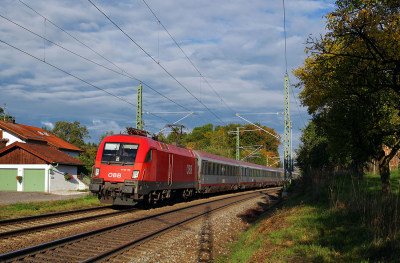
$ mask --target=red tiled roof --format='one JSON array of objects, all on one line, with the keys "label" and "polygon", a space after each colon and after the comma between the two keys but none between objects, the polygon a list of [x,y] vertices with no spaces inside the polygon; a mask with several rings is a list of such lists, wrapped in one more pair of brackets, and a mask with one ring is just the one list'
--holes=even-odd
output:
[{"label": "red tiled roof", "polygon": [[24,140],[28,140],[29,139],[33,140],[46,141],[50,145],[63,149],[75,151],[83,151],[83,150],[47,132],[40,128],[35,127],[21,124],[15,124],[8,122],[0,120],[0,128],[12,133]]},{"label": "red tiled roof", "polygon": [[0,150],[0,156],[6,152],[15,148],[19,147],[45,161],[51,164],[55,163],[73,165],[84,165],[86,164],[69,155],[63,152],[52,146],[27,143],[14,142],[10,145]]}]

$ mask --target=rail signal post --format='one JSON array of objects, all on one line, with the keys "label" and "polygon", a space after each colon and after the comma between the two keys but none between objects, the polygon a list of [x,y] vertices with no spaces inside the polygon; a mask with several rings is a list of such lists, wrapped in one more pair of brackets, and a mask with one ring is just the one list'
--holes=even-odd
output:
[{"label": "rail signal post", "polygon": [[140,83],[137,88],[137,108],[136,125],[136,129],[142,130],[143,128],[143,124],[142,113],[143,115],[142,108],[142,86]]},{"label": "rail signal post", "polygon": [[285,183],[288,179],[290,182],[292,178],[292,170],[291,163],[292,165],[291,154],[291,129],[290,112],[289,91],[289,76],[286,74],[284,78],[285,84],[285,110],[284,115],[285,113],[284,124],[285,129],[284,148],[284,177]]}]

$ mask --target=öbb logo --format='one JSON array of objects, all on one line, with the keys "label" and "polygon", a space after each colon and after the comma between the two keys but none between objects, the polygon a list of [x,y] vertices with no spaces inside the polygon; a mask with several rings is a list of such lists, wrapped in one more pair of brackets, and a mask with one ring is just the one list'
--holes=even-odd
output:
[{"label": "\u00f6bb logo", "polygon": [[110,173],[109,172],[108,177],[121,178],[121,173]]}]

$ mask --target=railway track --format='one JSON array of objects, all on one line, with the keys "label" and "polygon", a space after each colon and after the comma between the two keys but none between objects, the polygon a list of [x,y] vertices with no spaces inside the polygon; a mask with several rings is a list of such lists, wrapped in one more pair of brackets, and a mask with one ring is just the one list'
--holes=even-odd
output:
[{"label": "railway track", "polygon": [[9,262],[17,261],[22,262],[38,262],[42,261],[55,262],[100,262],[111,257],[115,261],[119,262],[125,260],[130,254],[135,253],[134,249],[140,249],[140,244],[147,241],[180,225],[184,224],[218,210],[240,202],[261,196],[261,194],[277,190],[275,189],[256,191],[205,202],[152,215],[107,227],[57,240],[36,246],[0,255],[0,261]]},{"label": "railway track", "polygon": [[129,213],[138,209],[136,208],[124,209],[120,210],[112,207],[98,207],[96,208],[92,208],[61,212],[20,218],[9,219],[0,221],[0,239],[2,239],[14,236],[23,235],[34,232],[48,229],[52,229],[69,225],[81,222],[85,222],[91,220],[115,216],[121,214]]}]

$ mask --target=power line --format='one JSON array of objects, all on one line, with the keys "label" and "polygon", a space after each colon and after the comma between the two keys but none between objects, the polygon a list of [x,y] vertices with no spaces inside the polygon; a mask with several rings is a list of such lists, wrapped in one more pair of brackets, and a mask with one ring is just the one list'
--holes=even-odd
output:
[{"label": "power line", "polygon": [[126,36],[138,47],[149,57],[160,67],[172,78],[193,97],[201,104],[211,113],[224,124],[227,125],[223,120],[222,120],[212,111],[203,103],[193,94],[181,83],[168,71],[159,63],[147,52],[136,42],[125,32],[112,20],[101,10],[90,0],[87,0],[102,14],[113,24]]},{"label": "power line", "polygon": [[[161,96],[182,108],[190,112],[192,112],[191,110],[183,106],[164,95],[142,81],[132,76],[128,73],[128,76],[115,70],[109,68],[89,59],[78,54],[48,39],[43,37],[28,29],[3,16],[1,14],[0,16],[2,18],[18,26],[35,35],[43,39],[43,41],[47,41],[52,44],[81,58],[96,65],[123,76],[137,81],[141,83],[155,92]],[[211,120],[205,117],[203,117],[211,121],[213,120]],[[44,63],[47,60],[43,59]],[[123,73],[124,72],[125,72],[127,71],[125,71],[121,69]],[[195,113],[196,115],[199,113]],[[202,120],[206,123],[203,119]]]},{"label": "power line", "polygon": [[169,32],[156,15],[150,7],[146,2],[145,0],[142,0],[157,20],[158,22],[164,29],[175,43],[181,51],[189,61],[196,70],[200,75],[200,77],[204,79],[204,80],[210,87],[219,98],[223,101],[226,106],[230,109],[234,116],[235,113],[231,108],[220,96],[211,85],[204,77],[198,69],[187,55],[180,46],[177,42]]},{"label": "power line", "polygon": [[[286,37],[286,21],[285,8],[285,4],[284,0],[283,0],[284,22],[284,31],[285,49],[285,59],[286,75],[288,75],[288,72],[287,67],[288,69],[287,62],[287,54]],[[291,86],[292,94],[295,100],[296,105],[303,122],[303,123],[305,127],[305,123],[299,108],[296,97],[294,94],[293,88],[290,83],[290,79],[289,81],[289,85]]]},{"label": "power line", "polygon": [[[34,32],[5,17],[1,15],[0,16],[1,17],[6,20],[37,36],[50,43],[64,50],[98,66],[102,67],[108,70],[118,74],[137,81],[155,92],[166,99],[189,112],[193,111],[189,109],[167,97],[144,82],[128,73],[106,58],[92,49],[76,38],[55,24],[26,4],[19,0],[19,1],[39,15],[45,19],[45,21],[48,21],[55,26],[86,47],[119,69],[123,72],[125,72],[129,75],[126,75],[117,71],[102,65],[98,63],[80,55],[54,42],[46,38],[41,36]],[[213,121],[205,117],[203,117],[211,121]]]},{"label": "power line", "polygon": [[303,122],[304,127],[306,127],[304,120],[299,108],[296,97],[294,93],[292,85],[290,84],[290,80],[289,78],[289,83],[291,87],[293,97],[294,97],[297,108],[299,112],[301,118]]},{"label": "power line", "polygon": [[[13,48],[42,62],[62,72],[91,86],[95,88],[108,94],[109,95],[114,97],[118,99],[135,107],[136,107],[136,105],[120,97],[105,90],[86,81],[74,75],[43,60],[33,55],[14,46],[0,39],[0,43],[1,42]],[[163,118],[152,113],[148,113],[167,122],[169,122],[169,121]]]}]

